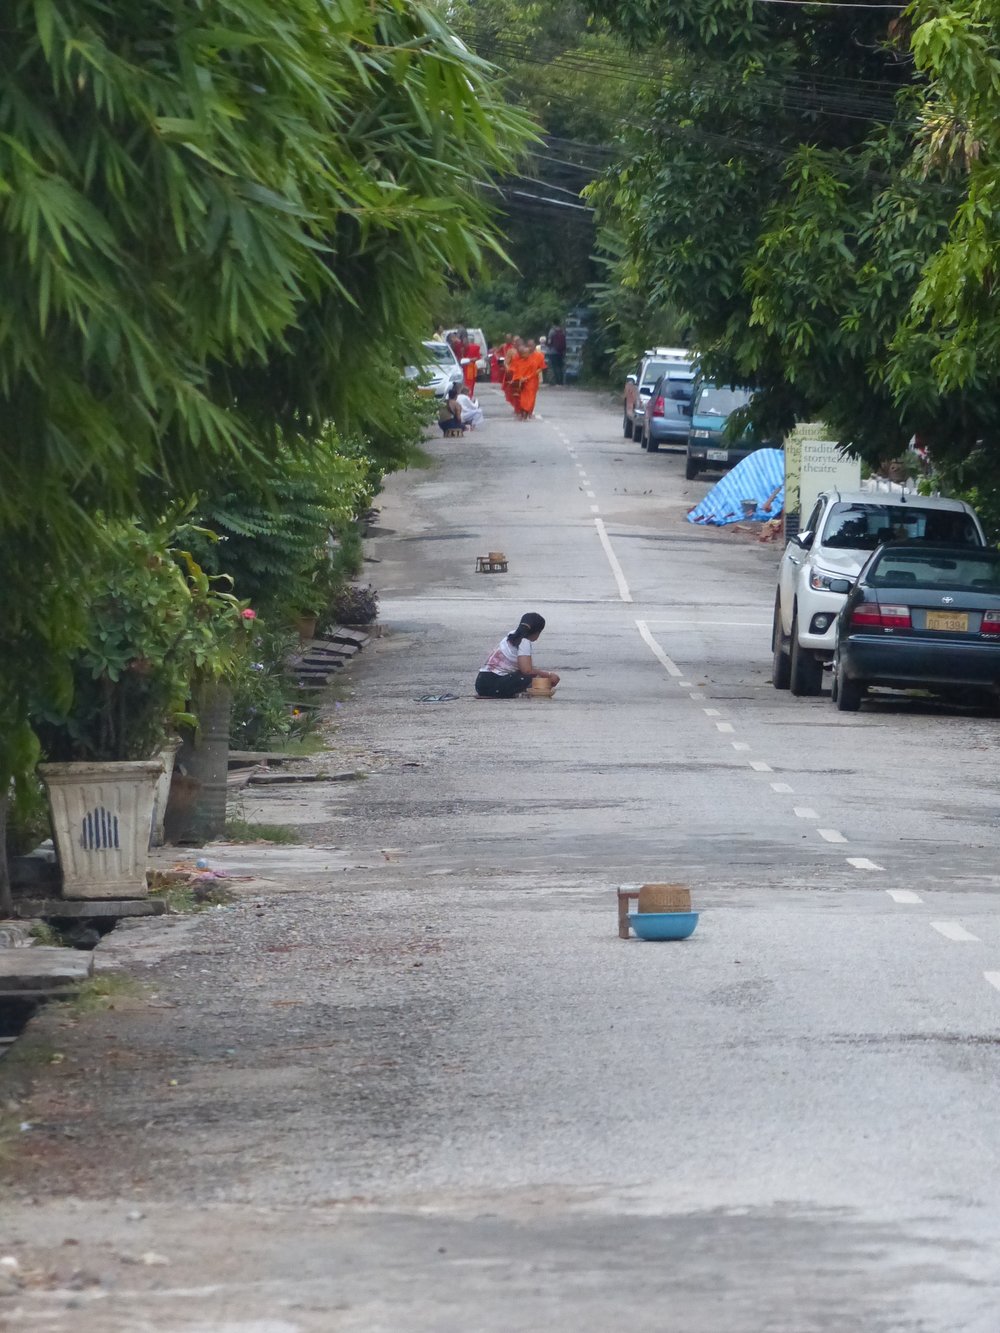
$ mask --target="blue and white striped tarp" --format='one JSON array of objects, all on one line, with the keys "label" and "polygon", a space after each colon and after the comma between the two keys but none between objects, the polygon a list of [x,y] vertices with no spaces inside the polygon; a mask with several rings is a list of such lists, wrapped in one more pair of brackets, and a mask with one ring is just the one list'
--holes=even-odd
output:
[{"label": "blue and white striped tarp", "polygon": [[[784,450],[764,448],[755,451],[729,471],[705,497],[687,516],[688,522],[715,525],[724,525],[741,521],[764,521],[775,518],[782,512],[784,503]],[[746,511],[743,500],[754,500],[757,506],[752,513]]]}]

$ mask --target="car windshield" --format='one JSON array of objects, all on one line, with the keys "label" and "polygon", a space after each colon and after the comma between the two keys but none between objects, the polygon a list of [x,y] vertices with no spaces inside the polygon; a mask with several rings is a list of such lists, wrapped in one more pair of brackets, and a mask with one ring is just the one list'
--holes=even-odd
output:
[{"label": "car windshield", "polygon": [[453,351],[447,343],[437,342],[426,342],[422,344],[429,354],[426,364],[436,364],[445,367],[453,367],[456,363],[456,358]]},{"label": "car windshield", "polygon": [[719,387],[712,385],[704,385],[700,393],[695,411],[700,415],[727,417],[733,412],[747,405],[751,397],[751,390],[741,388]]},{"label": "car windshield", "polygon": [[664,375],[683,377],[689,379],[694,377],[689,365],[682,363],[673,363],[662,360],[651,361],[650,360],[644,367],[641,379],[641,391],[648,393],[651,392],[657,380]]},{"label": "car windshield", "polygon": [[924,541],[940,544],[980,547],[982,542],[973,519],[966,512],[925,508],[909,503],[896,505],[859,503],[835,503],[827,520],[821,544],[836,549],[872,550],[885,543],[899,541]]},{"label": "car windshield", "polygon": [[874,587],[896,587],[943,588],[995,594],[1000,594],[1000,553],[985,551],[965,555],[961,553],[894,551],[890,548],[877,558],[867,577],[867,582]]}]

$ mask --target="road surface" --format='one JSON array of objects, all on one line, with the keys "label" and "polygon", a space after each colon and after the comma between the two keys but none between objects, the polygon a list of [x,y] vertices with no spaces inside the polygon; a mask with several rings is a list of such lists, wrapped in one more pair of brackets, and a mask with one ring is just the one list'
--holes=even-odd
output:
[{"label": "road surface", "polygon": [[[995,722],[972,713],[894,701],[839,715],[826,698],[797,700],[770,687],[769,635],[778,550],[738,534],[694,529],[683,516],[709,484],[684,482],[681,455],[647,455],[621,436],[620,413],[607,396],[559,388],[542,394],[539,421],[515,424],[492,389],[483,392],[488,424],[466,440],[433,442],[436,467],[391,478],[369,552],[387,634],[356,668],[356,690],[339,712],[338,744],[369,759],[371,778],[327,796],[322,812],[287,807],[315,848],[293,888],[181,923],[170,945],[133,965],[142,990],[66,1032],[73,1057],[43,1071],[25,1147],[7,1168],[4,1247],[41,1278],[9,1301],[23,1328],[80,1333],[217,1330],[227,1333],[608,1333],[994,1333],[1000,1325],[1000,1218],[996,1105],[1000,1019]],[[535,660],[563,675],[553,701],[476,701],[470,686],[479,663],[527,609],[547,617]],[[703,919],[690,942],[664,946],[617,940],[614,888],[650,880],[688,883]],[[502,548],[509,574],[476,574],[475,556]]]}]

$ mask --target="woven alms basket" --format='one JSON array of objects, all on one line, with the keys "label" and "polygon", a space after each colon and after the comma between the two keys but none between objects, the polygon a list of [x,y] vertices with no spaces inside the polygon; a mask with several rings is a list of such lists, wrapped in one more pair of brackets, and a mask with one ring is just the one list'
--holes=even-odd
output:
[{"label": "woven alms basket", "polygon": [[648,884],[641,886],[638,897],[638,912],[646,913],[691,912],[691,899],[690,890],[686,886],[673,884]]}]

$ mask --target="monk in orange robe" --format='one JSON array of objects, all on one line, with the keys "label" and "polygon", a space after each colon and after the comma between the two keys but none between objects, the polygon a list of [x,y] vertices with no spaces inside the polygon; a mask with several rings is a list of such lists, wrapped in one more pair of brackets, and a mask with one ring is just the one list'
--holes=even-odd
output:
[{"label": "monk in orange robe", "polygon": [[462,358],[466,363],[462,366],[465,385],[467,394],[471,397],[475,397],[475,388],[478,372],[478,360],[481,354],[481,349],[478,343],[466,342],[463,349]]},{"label": "monk in orange robe", "polygon": [[519,367],[522,354],[521,339],[515,338],[509,349],[505,361],[505,370],[503,388],[508,401],[516,413],[519,413]]},{"label": "monk in orange robe", "polygon": [[519,352],[519,340],[510,332],[502,350],[504,358],[504,376],[500,383],[503,389],[505,398],[513,408],[513,364],[517,358],[517,352]]},{"label": "monk in orange robe", "polygon": [[534,340],[528,340],[524,354],[518,359],[517,372],[520,385],[518,408],[518,417],[523,420],[531,419],[534,409],[540,380],[545,368],[545,357],[537,348]]}]

